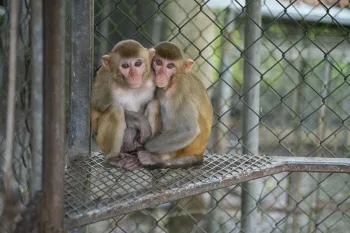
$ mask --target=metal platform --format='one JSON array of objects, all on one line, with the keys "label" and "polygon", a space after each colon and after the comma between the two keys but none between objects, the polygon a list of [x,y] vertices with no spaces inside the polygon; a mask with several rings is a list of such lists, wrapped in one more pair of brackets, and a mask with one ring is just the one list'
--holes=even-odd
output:
[{"label": "metal platform", "polygon": [[215,154],[206,155],[204,163],[200,166],[184,169],[172,169],[148,170],[143,168],[132,172],[126,172],[105,166],[102,154],[95,153],[90,157],[76,158],[70,162],[65,175],[65,228],[69,229],[90,223],[117,216],[130,212],[146,208],[223,187],[262,177],[281,172],[303,171],[334,172],[350,172],[350,159],[283,157],[253,156],[230,154],[219,155]]}]

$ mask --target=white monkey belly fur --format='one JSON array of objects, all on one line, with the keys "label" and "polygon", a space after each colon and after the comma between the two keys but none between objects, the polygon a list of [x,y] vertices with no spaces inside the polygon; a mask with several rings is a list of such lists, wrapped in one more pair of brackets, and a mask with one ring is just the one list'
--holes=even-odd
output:
[{"label": "white monkey belly fur", "polygon": [[140,107],[152,100],[154,97],[155,85],[152,80],[148,80],[144,85],[144,87],[135,89],[127,89],[127,90],[120,88],[118,90],[114,90],[113,95],[114,100],[119,104],[126,110],[131,111],[135,111],[135,112],[139,111]]}]

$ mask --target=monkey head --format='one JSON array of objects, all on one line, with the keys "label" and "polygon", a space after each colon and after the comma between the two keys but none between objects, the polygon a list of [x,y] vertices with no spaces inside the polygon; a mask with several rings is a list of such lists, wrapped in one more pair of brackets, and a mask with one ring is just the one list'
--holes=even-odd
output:
[{"label": "monkey head", "polygon": [[182,52],[178,46],[173,43],[164,41],[160,43],[154,47],[155,51],[155,54],[152,61],[152,67],[155,73],[155,83],[158,88],[163,88],[167,86],[171,80],[174,74],[181,73],[186,73],[190,71],[194,62],[193,60],[189,59],[185,59]]},{"label": "monkey head", "polygon": [[130,88],[137,88],[141,87],[145,80],[145,77],[149,77],[150,67],[150,62],[154,55],[155,51],[154,49],[148,49],[144,48],[141,44],[136,41],[132,40],[125,40],[116,44],[112,50],[110,54],[102,56],[102,63],[105,68],[116,75],[114,75],[118,82],[122,82]]}]

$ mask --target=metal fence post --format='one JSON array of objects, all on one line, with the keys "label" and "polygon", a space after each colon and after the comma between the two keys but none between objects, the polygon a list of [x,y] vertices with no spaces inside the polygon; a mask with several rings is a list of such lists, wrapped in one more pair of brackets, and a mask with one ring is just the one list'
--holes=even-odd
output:
[{"label": "metal fence post", "polygon": [[31,138],[32,157],[31,190],[31,197],[34,197],[35,193],[42,189],[42,165],[43,129],[43,59],[43,14],[42,16],[43,5],[42,1],[33,1],[31,4],[31,38],[32,44],[31,51],[33,59],[32,58],[31,77],[31,119],[32,123]]},{"label": "metal fence post", "polygon": [[[93,71],[94,23],[94,0],[78,0],[71,3],[71,37],[72,41],[71,52],[71,68],[70,91],[71,89],[70,112],[69,153],[70,158],[77,156],[90,156],[91,150],[90,114],[90,106],[89,102],[90,98],[91,83],[93,75]],[[87,195],[83,195],[89,191],[89,170],[84,170],[80,167],[75,167],[71,169],[78,170],[81,175],[80,186],[76,188],[76,195],[81,200],[85,199]],[[70,230],[70,232],[86,232],[86,227],[82,227]]]},{"label": "metal fence post", "polygon": [[10,34],[8,80],[8,88],[6,126],[6,136],[4,160],[2,167],[3,176],[2,180],[4,191],[4,200],[3,213],[7,213],[0,219],[5,231],[12,232],[14,220],[18,210],[17,205],[19,200],[19,196],[15,195],[16,191],[14,179],[12,163],[13,163],[14,149],[15,117],[16,97],[15,99],[16,89],[17,66],[18,64],[17,54],[18,32],[20,6],[20,2],[17,0],[11,1],[10,17]]},{"label": "metal fence post", "polygon": [[[254,1],[246,0],[246,21],[244,33],[244,46],[245,50],[242,55],[245,59],[244,64],[244,83],[243,90],[244,94],[243,99],[244,104],[243,111],[243,154],[259,155],[259,118],[260,94],[260,76],[258,71],[260,70],[260,43],[258,39],[261,35],[261,1]],[[241,213],[241,232],[248,233],[255,232],[256,224],[256,215],[254,211],[256,207],[256,200],[254,200],[256,189],[253,182],[244,182],[242,186]]]},{"label": "metal fence post", "polygon": [[[218,84],[215,94],[213,102],[213,106],[215,111],[218,115],[217,123],[217,127],[213,130],[214,138],[220,142],[215,142],[216,146],[215,153],[225,153],[229,144],[225,139],[225,134],[230,126],[226,125],[229,120],[229,114],[225,114],[229,111],[231,102],[228,101],[233,94],[233,76],[230,71],[235,61],[235,57],[232,53],[231,47],[232,43],[232,34],[235,28],[235,21],[236,13],[234,8],[228,8],[226,11],[224,29],[222,32],[222,39],[221,50],[222,62],[220,65],[220,72]],[[227,105],[226,102],[229,102]]]},{"label": "metal fence post", "polygon": [[94,33],[93,28],[94,22],[93,13],[94,5],[94,0],[78,0],[73,2],[72,1],[71,22],[72,54],[71,61],[71,71],[72,69],[70,85],[71,90],[70,115],[69,152],[70,156],[81,155],[88,155],[90,152],[91,141],[90,132],[90,107],[89,102],[90,96],[91,82],[93,74],[93,41]]},{"label": "metal fence post", "polygon": [[41,221],[40,232],[47,232],[49,228],[51,232],[59,232],[63,230],[63,218],[64,214],[63,210],[64,200],[64,135],[65,128],[64,119],[64,74],[65,62],[64,58],[65,38],[65,2],[58,0],[43,0],[44,18],[44,96],[44,132],[43,136],[44,140],[43,153],[44,154],[43,183],[44,196],[41,211]]}]

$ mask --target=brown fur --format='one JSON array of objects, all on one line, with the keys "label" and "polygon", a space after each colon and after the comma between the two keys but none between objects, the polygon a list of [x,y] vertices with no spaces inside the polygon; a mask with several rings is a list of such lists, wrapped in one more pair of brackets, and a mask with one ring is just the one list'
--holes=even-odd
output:
[{"label": "brown fur", "polygon": [[[162,42],[160,43],[153,48],[155,49],[157,55],[163,58],[171,60],[183,60],[184,57],[182,51],[174,44],[170,42]],[[169,45],[173,45],[174,46],[169,46]]]},{"label": "brown fur", "polygon": [[[149,117],[143,116],[144,108],[153,99],[154,93],[153,73],[151,72],[150,63],[152,56],[152,51],[147,50],[139,43],[133,40],[126,40],[120,42],[114,47],[109,55],[102,56],[106,60],[107,67],[103,66],[99,69],[93,85],[91,97],[91,123],[92,131],[97,133],[97,144],[105,155],[105,159],[109,159],[120,156],[123,141],[124,133],[127,128],[125,114],[125,110],[132,111],[137,115],[146,119],[147,125],[149,123],[147,120],[154,121],[155,113]],[[141,87],[137,89],[130,89],[124,78],[119,71],[118,66],[121,58],[133,58],[142,57],[145,62],[145,70]],[[149,137],[146,131],[142,131],[139,135],[143,135],[142,140]],[[149,127],[149,135],[158,130]],[[133,96],[139,94],[133,99],[128,96]],[[143,130],[148,128],[142,125]],[[131,138],[128,144],[135,139]],[[113,164],[119,164],[116,160]],[[151,111],[157,111],[156,109]]]},{"label": "brown fur", "polygon": [[182,102],[190,100],[194,104],[197,111],[197,123],[200,129],[200,133],[191,143],[181,150],[176,152],[176,157],[181,157],[191,155],[198,155],[202,157],[207,145],[210,136],[212,124],[212,117],[213,111],[211,103],[209,97],[205,88],[203,84],[199,79],[195,73],[190,71],[189,73],[175,75],[172,80],[170,87],[168,88],[166,92],[173,92],[173,88],[178,90],[182,90],[182,92],[176,95],[178,104],[179,111],[181,108]]},{"label": "brown fur", "polygon": [[[138,156],[142,164],[150,168],[170,168],[187,167],[200,164],[202,163],[205,150],[211,133],[213,109],[205,86],[196,74],[188,69],[192,66],[193,62],[191,59],[185,60],[180,49],[174,44],[167,42],[163,42],[155,46],[156,52],[154,59],[170,59],[176,66],[177,73],[173,74],[167,86],[157,89],[157,97],[160,101],[162,112],[162,124],[162,132],[145,144],[146,151],[139,151]],[[179,149],[171,149],[169,147]]]},{"label": "brown fur", "polygon": [[116,44],[112,50],[112,53],[115,54],[119,54],[121,57],[126,58],[136,57],[139,56],[140,52],[140,51],[144,50],[144,48],[140,43],[133,40],[124,40]]}]

